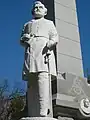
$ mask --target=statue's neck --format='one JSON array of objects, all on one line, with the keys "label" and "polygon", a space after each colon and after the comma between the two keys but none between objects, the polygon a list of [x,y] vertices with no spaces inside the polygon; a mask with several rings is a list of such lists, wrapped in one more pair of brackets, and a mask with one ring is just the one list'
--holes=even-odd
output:
[{"label": "statue's neck", "polygon": [[42,19],[45,17],[41,17],[39,18],[37,17],[33,19],[37,20]]}]

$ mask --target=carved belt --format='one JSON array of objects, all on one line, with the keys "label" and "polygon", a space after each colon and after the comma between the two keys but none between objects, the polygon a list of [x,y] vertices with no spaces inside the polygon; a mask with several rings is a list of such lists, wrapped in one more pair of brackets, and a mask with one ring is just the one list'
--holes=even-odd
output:
[{"label": "carved belt", "polygon": [[35,35],[36,34],[30,34],[30,38],[41,37],[43,37],[49,39],[48,37]]}]

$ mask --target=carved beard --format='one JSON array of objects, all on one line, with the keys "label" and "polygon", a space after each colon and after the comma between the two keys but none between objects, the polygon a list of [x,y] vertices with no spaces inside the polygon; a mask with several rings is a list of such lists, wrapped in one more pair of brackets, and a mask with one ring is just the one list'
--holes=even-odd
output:
[{"label": "carved beard", "polygon": [[40,14],[39,14],[35,14],[34,17],[37,18],[41,18],[45,16]]},{"label": "carved beard", "polygon": [[34,15],[38,16],[42,14],[41,13],[40,10],[36,10],[38,11],[35,11]]}]

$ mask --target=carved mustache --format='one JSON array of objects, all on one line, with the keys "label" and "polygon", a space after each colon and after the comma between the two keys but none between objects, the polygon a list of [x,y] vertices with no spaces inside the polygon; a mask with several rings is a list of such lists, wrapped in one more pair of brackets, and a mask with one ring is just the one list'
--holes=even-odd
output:
[{"label": "carved mustache", "polygon": [[40,12],[39,8],[38,10],[37,8],[36,12]]}]

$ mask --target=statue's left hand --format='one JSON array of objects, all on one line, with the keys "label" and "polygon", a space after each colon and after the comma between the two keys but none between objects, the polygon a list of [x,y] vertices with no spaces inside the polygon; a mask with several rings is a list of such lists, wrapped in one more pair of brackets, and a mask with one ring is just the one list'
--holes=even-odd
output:
[{"label": "statue's left hand", "polygon": [[46,45],[49,49],[50,48],[54,45],[54,42],[50,40],[46,43]]}]

